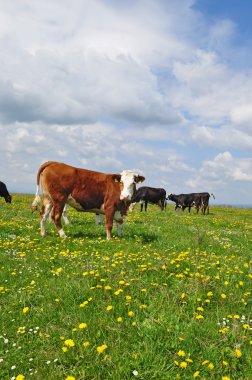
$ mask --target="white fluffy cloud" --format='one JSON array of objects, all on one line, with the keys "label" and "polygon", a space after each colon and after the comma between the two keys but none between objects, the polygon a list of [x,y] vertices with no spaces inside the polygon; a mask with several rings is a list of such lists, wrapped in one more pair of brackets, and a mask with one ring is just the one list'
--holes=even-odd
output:
[{"label": "white fluffy cloud", "polygon": [[[209,188],[224,189],[235,183],[246,183],[247,189],[251,189],[251,165],[250,154],[252,147],[252,114],[251,110],[252,94],[251,68],[237,65],[238,61],[246,56],[246,45],[241,49],[234,43],[237,27],[233,21],[228,19],[212,20],[195,10],[196,0],[181,0],[179,6],[177,1],[143,0],[122,2],[113,0],[53,0],[37,1],[21,0],[1,1],[0,18],[0,147],[2,160],[1,179],[10,184],[15,191],[32,191],[35,173],[39,165],[46,160],[56,160],[96,170],[111,172],[129,168],[139,169],[146,175],[148,185],[166,187],[169,192],[192,190],[205,185]],[[223,151],[231,155],[230,161]],[[232,65],[234,55],[236,66]],[[237,165],[231,169],[231,162]],[[199,156],[195,159],[196,150]]]}]

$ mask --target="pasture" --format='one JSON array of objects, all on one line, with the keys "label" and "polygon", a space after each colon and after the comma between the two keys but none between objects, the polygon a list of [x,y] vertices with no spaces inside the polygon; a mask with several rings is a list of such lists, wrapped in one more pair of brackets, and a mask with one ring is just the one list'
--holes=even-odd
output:
[{"label": "pasture", "polygon": [[228,208],[213,206],[210,200],[210,215],[195,214],[195,210],[175,213],[173,204],[169,204],[165,213],[155,206],[149,206],[147,212],[139,212],[139,205],[126,217],[122,239],[115,237],[115,229],[112,241],[105,241],[105,227],[95,225],[95,214],[79,213],[69,208],[70,225],[65,227],[68,238],[64,240],[60,239],[53,224],[49,225],[47,237],[41,239],[39,229],[39,212],[32,214],[29,207],[34,197],[29,195],[14,194],[12,205],[0,200],[0,351],[0,379],[73,380],[125,380],[129,379],[154,380],[184,379],[247,380],[252,379],[252,321],[251,294],[252,210]]}]

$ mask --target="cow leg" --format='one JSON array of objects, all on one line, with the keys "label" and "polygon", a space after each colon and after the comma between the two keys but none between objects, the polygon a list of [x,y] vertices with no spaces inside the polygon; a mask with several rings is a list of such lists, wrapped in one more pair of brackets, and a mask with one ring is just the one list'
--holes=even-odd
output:
[{"label": "cow leg", "polygon": [[96,214],[96,218],[95,222],[98,226],[98,224],[102,225],[103,223],[103,215],[101,214]]},{"label": "cow leg", "polygon": [[160,207],[162,212],[164,209],[164,200],[161,199],[160,204],[161,202],[161,206]]},{"label": "cow leg", "polygon": [[107,240],[109,240],[111,239],[113,223],[114,215],[114,210],[112,209],[107,210],[109,209],[105,210],[105,221],[107,236]]},{"label": "cow leg", "polygon": [[41,218],[40,226],[41,228],[41,236],[44,237],[46,233],[46,227],[45,229],[46,223],[46,221],[50,214],[53,206],[51,202],[48,198],[45,197],[43,201],[43,205],[40,212]]},{"label": "cow leg", "polygon": [[67,215],[67,205],[65,205],[63,210],[62,215],[64,221],[66,225],[70,224],[70,222]]},{"label": "cow leg", "polygon": [[123,218],[120,212],[118,211],[116,211],[114,217],[114,219],[117,223],[117,234],[120,238],[122,236],[123,222]]},{"label": "cow leg", "polygon": [[142,213],[143,209],[143,201],[140,201],[140,210]]},{"label": "cow leg", "polygon": [[147,211],[147,209],[148,201],[145,201],[145,211]]},{"label": "cow leg", "polygon": [[63,212],[64,206],[66,204],[62,203],[64,204],[59,203],[55,203],[54,205],[52,219],[53,217],[54,223],[57,229],[60,236],[60,237],[65,238],[66,236],[64,231],[62,227],[61,221],[61,217]]}]

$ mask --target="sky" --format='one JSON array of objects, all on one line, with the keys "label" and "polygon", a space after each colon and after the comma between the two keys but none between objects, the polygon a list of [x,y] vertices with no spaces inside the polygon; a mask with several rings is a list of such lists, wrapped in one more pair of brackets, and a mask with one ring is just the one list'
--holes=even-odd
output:
[{"label": "sky", "polygon": [[109,173],[119,173],[126,169],[134,169],[146,177],[142,185],[165,188],[168,194],[174,194],[207,191],[214,194],[216,198],[211,204],[252,204],[252,26],[251,22],[252,2],[244,0],[34,0],[0,1],[0,180],[6,184],[10,193],[20,192],[36,193],[36,174],[39,167],[44,161],[57,161],[78,167]]}]

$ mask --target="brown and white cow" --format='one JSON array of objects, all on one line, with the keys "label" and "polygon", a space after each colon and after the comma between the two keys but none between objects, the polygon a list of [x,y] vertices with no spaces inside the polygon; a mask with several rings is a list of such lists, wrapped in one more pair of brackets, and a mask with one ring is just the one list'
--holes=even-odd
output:
[{"label": "brown and white cow", "polygon": [[134,195],[137,183],[144,181],[144,177],[133,171],[125,170],[120,174],[108,174],[70,166],[63,163],[55,162],[45,162],[39,169],[37,175],[37,189],[32,206],[33,211],[37,209],[40,200],[39,191],[39,183],[41,182],[43,197],[43,205],[40,212],[41,216],[41,235],[45,236],[46,231],[45,226],[46,221],[50,213],[61,238],[66,236],[62,227],[61,218],[65,204],[68,204],[79,211],[105,214],[107,239],[111,239],[111,233],[114,219],[118,224],[118,235],[121,236],[123,222],[123,218],[127,213],[133,195]]}]

